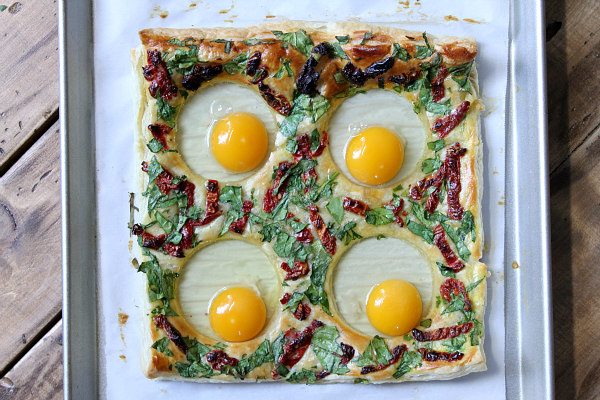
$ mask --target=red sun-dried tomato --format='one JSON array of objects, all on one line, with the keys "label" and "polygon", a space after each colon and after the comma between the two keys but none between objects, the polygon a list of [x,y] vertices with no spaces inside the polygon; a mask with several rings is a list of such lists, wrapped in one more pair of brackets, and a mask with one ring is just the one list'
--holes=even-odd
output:
[{"label": "red sun-dried tomato", "polygon": [[159,92],[162,97],[167,100],[170,100],[176,97],[178,93],[177,87],[172,80],[165,63],[161,57],[161,52],[157,50],[148,50],[147,55],[147,66],[143,67],[143,74],[145,79],[150,82],[149,91],[152,97],[156,98]]},{"label": "red sun-dried tomato", "polygon": [[448,266],[453,272],[458,272],[464,268],[464,264],[458,257],[452,249],[446,239],[445,232],[441,225],[437,225],[433,230],[434,236],[434,243],[438,248],[443,256]]},{"label": "red sun-dried tomato", "polygon": [[459,125],[461,121],[465,118],[470,105],[470,101],[464,101],[448,115],[437,119],[433,124],[432,129],[438,133],[439,138],[445,138],[453,129]]},{"label": "red sun-dried tomato", "polygon": [[472,305],[464,284],[460,280],[453,278],[447,278],[440,287],[440,294],[445,301],[450,302],[452,299],[452,295],[457,296],[463,295],[464,303],[464,310],[469,312],[472,308]]},{"label": "red sun-dried tomato", "polygon": [[185,354],[187,351],[187,346],[180,332],[170,323],[165,315],[157,315],[153,317],[154,324],[159,328],[163,330],[168,338],[172,341],[181,352]]},{"label": "red sun-dried tomato", "polygon": [[140,224],[135,224],[132,228],[132,233],[137,236],[141,236],[141,246],[147,248],[153,249],[154,250],[158,250],[164,243],[167,235],[162,234],[158,235],[154,235],[146,232]]},{"label": "red sun-dried tomato", "polygon": [[318,212],[318,208],[314,205],[308,207],[309,213],[309,218],[322,244],[325,249],[329,254],[334,255],[336,251],[336,238],[331,233],[328,228],[323,219]]},{"label": "red sun-dried tomato", "polygon": [[412,330],[412,335],[417,341],[421,342],[436,341],[446,339],[451,339],[470,332],[473,327],[473,322],[468,322],[457,325],[446,327],[439,328],[431,331],[423,331],[416,328]]},{"label": "red sun-dried tomato", "polygon": [[236,358],[228,356],[223,350],[217,350],[213,350],[206,354],[206,359],[212,368],[216,370],[221,370],[225,366],[234,366],[238,364],[239,360]]},{"label": "red sun-dried tomato", "polygon": [[173,129],[167,125],[163,124],[148,124],[148,129],[152,135],[154,139],[156,139],[162,146],[165,150],[169,149],[167,141],[167,136]]},{"label": "red sun-dried tomato", "polygon": [[216,180],[207,180],[205,184],[206,190],[206,209],[204,217],[199,223],[199,227],[200,226],[208,225],[222,214],[222,211],[219,210],[219,204],[218,200],[219,196],[219,182]]},{"label": "red sun-dried tomato", "polygon": [[283,350],[279,360],[274,360],[278,363],[290,368],[294,366],[303,356],[310,344],[314,333],[318,328],[324,325],[321,321],[313,320],[310,325],[303,330],[299,331],[293,328],[288,329],[284,334],[284,341]]},{"label": "red sun-dried tomato", "polygon": [[444,162],[444,168],[447,180],[447,192],[448,214],[449,217],[454,220],[461,220],[463,215],[464,210],[460,203],[461,182],[460,173],[460,159],[466,152],[466,148],[461,148],[459,143],[456,143],[446,150],[446,158]]},{"label": "red sun-dried tomato", "polygon": [[267,85],[261,81],[257,83],[260,94],[267,103],[272,108],[282,115],[287,116],[291,114],[292,106],[288,100],[284,95],[277,93]]},{"label": "red sun-dried tomato", "polygon": [[429,362],[435,362],[440,361],[451,362],[461,360],[464,356],[464,354],[458,351],[450,353],[446,352],[442,352],[431,350],[424,348],[419,348],[418,350],[421,355],[423,360]]},{"label": "red sun-dried tomato", "polygon": [[342,364],[348,364],[353,358],[355,354],[355,350],[352,346],[342,342],[340,345],[342,351],[341,360],[340,360]]},{"label": "red sun-dried tomato", "polygon": [[286,161],[279,163],[279,164],[276,170],[274,179],[272,184],[270,188],[268,188],[263,199],[263,210],[268,213],[272,212],[278,204],[282,198],[285,192],[287,185],[287,172],[292,168],[293,164],[289,162]]},{"label": "red sun-dried tomato", "polygon": [[285,280],[296,280],[302,277],[307,275],[310,270],[308,263],[296,260],[298,261],[294,261],[293,268],[286,262],[282,262],[281,267],[286,273]]},{"label": "red sun-dried tomato", "polygon": [[344,210],[364,217],[366,213],[370,208],[366,203],[360,200],[355,199],[348,197],[344,197],[342,203]]},{"label": "red sun-dried tomato", "polygon": [[309,305],[305,303],[301,302],[293,313],[294,317],[298,320],[302,321],[307,319],[311,312],[311,309]]},{"label": "red sun-dried tomato", "polygon": [[434,102],[439,102],[443,98],[445,94],[444,85],[444,81],[448,74],[448,69],[443,66],[438,70],[436,77],[432,80],[431,84],[432,98]]}]

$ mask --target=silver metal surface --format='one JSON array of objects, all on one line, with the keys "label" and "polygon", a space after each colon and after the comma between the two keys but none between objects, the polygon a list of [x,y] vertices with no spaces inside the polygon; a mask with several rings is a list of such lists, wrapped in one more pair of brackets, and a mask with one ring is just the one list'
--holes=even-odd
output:
[{"label": "silver metal surface", "polygon": [[[506,157],[505,299],[506,321],[506,394],[508,399],[553,399],[552,337],[549,232],[544,31],[543,0],[514,0],[511,5],[510,52],[508,91]],[[64,352],[64,399],[95,399],[99,397],[97,280],[96,207],[93,95],[93,1],[73,0],[59,0],[61,74],[60,119],[61,126],[63,302]],[[519,269],[512,269],[513,261],[518,263]]]},{"label": "silver metal surface", "polygon": [[94,399],[98,397],[98,373],[97,296],[96,269],[97,263],[96,234],[96,214],[94,130],[93,119],[93,56],[92,1],[61,0],[59,4],[60,82],[61,179],[62,211],[63,315],[64,347],[64,395],[66,399]]},{"label": "silver metal surface", "polygon": [[549,194],[549,179],[547,149],[547,128],[544,17],[543,0],[514,0],[511,5],[511,22],[509,36],[509,64],[507,134],[506,182],[505,273],[505,354],[507,399],[539,400],[554,398],[552,343],[551,269],[549,245],[550,232],[548,204]]}]

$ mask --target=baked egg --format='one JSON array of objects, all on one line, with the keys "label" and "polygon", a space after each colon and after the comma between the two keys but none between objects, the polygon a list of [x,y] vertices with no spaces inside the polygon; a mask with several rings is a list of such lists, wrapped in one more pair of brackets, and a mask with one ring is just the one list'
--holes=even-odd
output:
[{"label": "baked egg", "polygon": [[178,149],[186,163],[193,171],[207,178],[216,179],[224,183],[246,178],[251,175],[264,164],[274,143],[275,133],[277,128],[273,112],[260,96],[251,89],[232,83],[223,83],[202,89],[187,101],[178,119]]}]

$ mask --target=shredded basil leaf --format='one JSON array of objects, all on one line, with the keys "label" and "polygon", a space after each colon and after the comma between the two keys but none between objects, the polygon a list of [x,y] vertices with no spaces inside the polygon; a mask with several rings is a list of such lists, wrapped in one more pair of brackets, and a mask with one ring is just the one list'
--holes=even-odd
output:
[{"label": "shredded basil leaf", "polygon": [[299,30],[294,32],[285,33],[281,31],[272,31],[276,38],[282,41],[285,46],[290,45],[295,48],[306,56],[310,56],[313,47],[313,43],[311,39],[307,33],[303,30]]},{"label": "shredded basil leaf", "polygon": [[325,370],[331,373],[342,375],[350,371],[346,365],[341,363],[342,352],[340,344],[337,341],[340,335],[336,327],[332,325],[319,327],[314,333],[311,342],[311,347],[317,358],[324,369]]},{"label": "shredded basil leaf", "polygon": [[169,357],[173,357],[173,353],[169,348],[170,340],[167,336],[162,338],[157,340],[157,341],[153,343],[152,348],[153,348]]},{"label": "shredded basil leaf", "polygon": [[394,43],[393,46],[392,57],[394,57],[401,60],[406,62],[407,61],[411,58],[409,52],[404,48],[397,43]]},{"label": "shredded basil leaf", "polygon": [[422,361],[420,353],[413,351],[406,351],[403,355],[402,359],[399,364],[397,369],[393,375],[394,378],[397,379],[403,376],[407,373],[413,369],[419,367],[422,363]]},{"label": "shredded basil leaf", "polygon": [[383,207],[371,209],[366,212],[366,223],[377,226],[381,225],[385,225],[391,223],[396,219],[393,213],[390,209]]}]

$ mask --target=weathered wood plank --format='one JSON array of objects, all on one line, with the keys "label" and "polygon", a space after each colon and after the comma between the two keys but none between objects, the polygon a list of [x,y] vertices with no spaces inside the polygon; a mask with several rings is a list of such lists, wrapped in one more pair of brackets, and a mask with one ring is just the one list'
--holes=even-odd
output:
[{"label": "weathered wood plank", "polygon": [[0,258],[0,324],[2,331],[0,338],[0,371],[4,370],[14,357],[27,347],[27,343],[60,312],[62,295],[61,282],[60,243],[61,239],[60,220],[59,145],[58,122],[0,179]]},{"label": "weathered wood plank", "polygon": [[571,156],[557,171],[551,180],[551,208],[553,279],[553,296],[556,399],[567,399],[590,400],[600,398],[600,358],[597,350],[600,339],[600,298],[597,293],[600,285],[597,263],[599,254],[600,220],[600,129],[597,129]]},{"label": "weathered wood plank", "polygon": [[58,400],[63,398],[63,361],[62,357],[63,349],[62,322],[59,322],[26,354],[2,380],[0,387],[0,399],[7,400]]},{"label": "weathered wood plank", "polygon": [[[546,22],[551,25],[550,34],[554,34],[547,43],[547,56],[550,170],[555,170],[600,124],[600,115],[598,111],[600,83],[600,25],[597,20],[600,13],[600,2],[596,0],[547,0],[546,5]],[[556,32],[560,22],[563,26]]]},{"label": "weathered wood plank", "polygon": [[[42,134],[49,118],[57,119],[58,99],[58,48],[57,5],[55,0],[36,0],[34,1],[21,1],[21,7],[12,6],[0,14],[0,61],[0,75],[1,79],[0,92],[0,171],[4,171],[4,164],[13,162],[21,147],[31,145],[30,141]],[[15,3],[11,1],[7,5]]]}]

